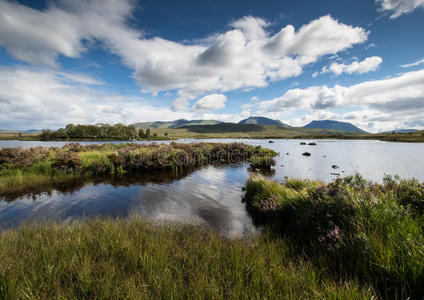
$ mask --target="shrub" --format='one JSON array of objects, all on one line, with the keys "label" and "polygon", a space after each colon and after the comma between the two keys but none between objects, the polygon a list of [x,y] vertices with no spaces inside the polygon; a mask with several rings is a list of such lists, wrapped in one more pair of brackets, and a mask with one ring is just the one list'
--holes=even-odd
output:
[{"label": "shrub", "polygon": [[299,252],[307,254],[318,264],[326,266],[335,274],[343,278],[347,275],[373,284],[382,297],[405,298],[418,298],[424,295],[424,220],[422,212],[423,194],[423,186],[415,180],[401,180],[395,177],[386,177],[381,185],[367,181],[357,174],[343,178],[339,178],[328,184],[307,181],[289,180],[284,184],[269,180],[257,175],[252,176],[246,183],[246,193],[243,200],[255,223],[270,229],[278,236],[285,236],[293,240]]},{"label": "shrub", "polygon": [[78,155],[71,152],[59,152],[53,160],[52,167],[55,170],[61,171],[67,173],[75,172],[75,171],[79,170],[82,164],[82,160],[81,159]]}]

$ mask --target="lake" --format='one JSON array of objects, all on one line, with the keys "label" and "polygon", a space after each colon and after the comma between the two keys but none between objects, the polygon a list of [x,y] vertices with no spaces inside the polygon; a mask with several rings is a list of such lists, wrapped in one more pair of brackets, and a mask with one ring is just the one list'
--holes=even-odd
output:
[{"label": "lake", "polygon": [[[146,174],[133,178],[92,182],[37,195],[27,195],[14,199],[0,199],[0,228],[3,229],[15,226],[23,222],[45,220],[58,220],[66,222],[87,217],[101,216],[125,218],[139,216],[157,221],[177,221],[207,224],[219,232],[229,236],[249,234],[255,230],[241,200],[243,195],[242,188],[251,172],[247,163],[234,166],[207,166],[187,174],[181,174],[176,178],[169,178],[164,174]],[[385,174],[398,175],[402,178],[415,178],[424,182],[424,143],[399,143],[375,141],[349,140],[305,140],[306,143],[315,142],[317,146],[301,145],[302,140],[274,140],[272,144],[267,140],[241,140],[246,143],[271,148],[279,153],[274,171],[266,176],[279,181],[284,181],[285,177],[306,178],[320,180],[328,182],[339,176],[345,176],[358,172],[368,179],[380,182]],[[62,146],[68,142],[15,141],[0,141],[0,148],[5,147]],[[202,141],[215,142],[232,142],[237,140],[201,140],[185,139],[176,141],[185,143]],[[303,152],[309,152],[312,156],[303,156]],[[81,142],[81,144],[93,144],[93,142]]]}]

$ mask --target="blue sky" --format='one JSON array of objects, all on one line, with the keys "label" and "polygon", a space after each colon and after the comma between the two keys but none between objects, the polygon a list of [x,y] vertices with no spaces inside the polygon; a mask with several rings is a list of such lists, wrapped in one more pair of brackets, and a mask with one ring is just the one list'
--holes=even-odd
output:
[{"label": "blue sky", "polygon": [[261,115],[277,119],[294,126],[302,126],[315,119],[331,119],[350,122],[368,131],[375,132],[397,128],[424,128],[424,0],[294,1],[160,1],[102,0],[12,1],[0,0],[0,129],[58,128],[70,123],[130,123],[144,121],[187,119],[215,119],[234,122],[250,116]]}]

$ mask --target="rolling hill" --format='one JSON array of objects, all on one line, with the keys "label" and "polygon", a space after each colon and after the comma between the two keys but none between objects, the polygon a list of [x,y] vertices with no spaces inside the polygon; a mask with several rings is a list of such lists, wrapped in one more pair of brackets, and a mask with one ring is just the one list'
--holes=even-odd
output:
[{"label": "rolling hill", "polygon": [[366,133],[365,131],[357,127],[350,123],[331,120],[323,120],[321,121],[313,121],[308,124],[304,126],[304,128],[313,129],[321,129],[334,130],[338,130],[350,132]]},{"label": "rolling hill", "polygon": [[159,128],[179,128],[188,126],[201,125],[213,125],[222,123],[222,122],[214,120],[193,120],[179,119],[177,120],[165,122],[161,121],[151,122],[140,122],[132,124],[133,125],[138,129]]},{"label": "rolling hill", "polygon": [[240,121],[238,124],[249,124],[268,125],[272,125],[284,127],[291,127],[288,125],[283,123],[279,120],[276,120],[264,117],[258,117],[253,116],[246,119]]}]

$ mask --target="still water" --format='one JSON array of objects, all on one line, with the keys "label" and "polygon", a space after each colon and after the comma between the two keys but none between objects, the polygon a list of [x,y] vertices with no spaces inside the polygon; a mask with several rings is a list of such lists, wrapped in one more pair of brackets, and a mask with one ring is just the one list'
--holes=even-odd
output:
[{"label": "still water", "polygon": [[[250,174],[247,164],[226,167],[208,166],[187,174],[182,174],[177,178],[168,178],[163,174],[145,174],[136,179],[115,181],[111,180],[87,183],[72,187],[36,195],[26,195],[13,199],[0,199],[0,229],[10,228],[23,222],[43,220],[58,220],[68,222],[79,218],[101,216],[129,218],[139,216],[157,221],[174,221],[191,222],[209,225],[217,231],[230,236],[247,234],[255,230],[241,200],[243,195],[242,188]],[[282,182],[285,177],[306,178],[329,181],[339,176],[344,176],[358,172],[368,179],[380,182],[385,174],[398,175],[403,178],[414,177],[424,182],[424,143],[396,143],[376,141],[310,140],[304,142],[315,142],[317,146],[300,145],[301,140],[274,140],[272,144],[267,140],[243,140],[242,142],[271,148],[280,153],[273,173],[266,176]],[[64,146],[65,142],[38,142],[0,141],[0,147]],[[200,140],[184,139],[176,142],[231,142],[236,140]],[[309,152],[312,156],[302,156],[303,152]],[[81,142],[81,144],[91,144],[94,142]]]}]

